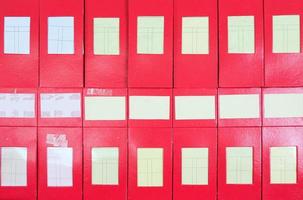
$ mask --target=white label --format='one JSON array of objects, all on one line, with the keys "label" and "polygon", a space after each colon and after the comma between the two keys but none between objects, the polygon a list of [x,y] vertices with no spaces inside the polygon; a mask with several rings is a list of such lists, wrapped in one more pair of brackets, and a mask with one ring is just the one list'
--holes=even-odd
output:
[{"label": "white label", "polygon": [[1,150],[1,186],[27,186],[27,148],[19,147],[2,147]]},{"label": "white label", "polygon": [[47,147],[47,186],[50,187],[61,187],[59,186],[68,187],[72,187],[73,185],[73,150],[72,148],[62,147]]},{"label": "white label", "polygon": [[189,120],[208,119],[215,119],[215,96],[176,96],[175,99],[175,118],[178,120]]},{"label": "white label", "polygon": [[46,144],[53,145],[55,147],[66,147],[68,146],[68,142],[67,138],[65,134],[47,134],[46,143]]},{"label": "white label", "polygon": [[48,17],[48,54],[74,54],[74,17]]},{"label": "white label", "polygon": [[125,97],[98,96],[99,97],[93,96],[85,97],[85,120],[125,120],[126,118],[126,108]]},{"label": "white label", "polygon": [[299,117],[303,117],[303,94],[265,94],[264,97],[264,114],[265,118],[282,118]]},{"label": "white label", "polygon": [[297,151],[296,147],[271,147],[270,150],[270,183],[273,184],[293,184],[297,183]]},{"label": "white label", "polygon": [[32,93],[28,94],[24,94],[4,93],[0,93],[0,118],[34,118],[35,116],[35,94]]},{"label": "white label", "polygon": [[137,151],[137,182],[138,187],[162,187],[163,185],[163,148],[138,148]]},{"label": "white label", "polygon": [[7,54],[30,54],[30,17],[4,17],[4,53]]},{"label": "white label", "polygon": [[226,150],[226,183],[229,184],[252,184],[253,182],[253,151],[252,147],[227,147]]},{"label": "white label", "polygon": [[77,118],[81,117],[81,94],[79,93],[44,93],[42,94],[41,95],[41,118]]},{"label": "white label", "polygon": [[228,16],[228,53],[243,53],[250,54],[255,53],[255,31],[254,16]]},{"label": "white label", "polygon": [[273,53],[300,53],[300,15],[282,15],[280,16],[273,16]]},{"label": "white label", "polygon": [[164,50],[163,45],[164,47],[164,16],[139,16],[137,19],[137,53],[140,54],[163,54]]},{"label": "white label", "polygon": [[182,185],[208,185],[208,148],[182,148]]},{"label": "white label", "polygon": [[92,148],[92,185],[117,185],[119,184],[118,180],[119,162],[119,148],[117,147],[105,147],[103,148]]},{"label": "white label", "polygon": [[119,23],[120,18],[94,18],[94,54],[97,55],[119,55]]},{"label": "white label", "polygon": [[161,119],[168,120],[170,117],[170,97],[168,96],[130,96],[129,98],[130,102],[129,109],[130,114],[129,118],[132,119],[148,119],[146,120],[153,119]]},{"label": "white label", "polygon": [[209,54],[209,17],[182,17],[182,54]]},{"label": "white label", "polygon": [[220,112],[219,113],[219,117],[222,119],[235,119],[240,118],[244,119],[255,118],[259,118],[260,116],[260,102],[259,95],[257,94],[250,94],[248,95],[220,95],[219,98],[219,108]]}]

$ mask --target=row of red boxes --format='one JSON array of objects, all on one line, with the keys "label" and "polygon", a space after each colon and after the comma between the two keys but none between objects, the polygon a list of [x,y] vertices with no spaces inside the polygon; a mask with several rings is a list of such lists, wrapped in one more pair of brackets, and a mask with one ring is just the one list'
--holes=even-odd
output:
[{"label": "row of red boxes", "polygon": [[[303,127],[270,127],[262,128],[258,127],[218,128],[129,128],[83,128],[83,135],[81,128],[49,128],[42,127],[38,129],[38,142],[37,138],[37,129],[32,127],[0,127],[0,151],[5,147],[22,147],[27,149],[27,181],[23,187],[0,187],[0,200],[14,199],[35,200],[38,194],[38,199],[46,200],[57,199],[72,199],[77,200],[84,199],[91,200],[103,198],[117,200],[130,199],[137,200],[141,199],[150,200],[158,199],[163,200],[173,199],[178,200],[186,199],[191,200],[204,199],[233,200],[237,199],[260,200],[262,195],[262,200],[299,200],[303,195]],[[57,138],[64,135],[67,144],[62,149],[72,149],[72,185],[68,187],[49,187],[49,178],[47,169],[50,157],[49,149],[56,148],[60,149],[60,143],[51,143],[49,139],[50,135]],[[162,149],[162,186],[152,187],[139,187],[138,172],[139,168],[139,148],[155,148]],[[92,173],[93,154],[94,148],[114,148],[118,149],[117,183],[108,184],[94,184]],[[228,152],[227,148],[251,148],[251,163],[252,167],[250,171],[252,177],[249,183],[235,184],[228,182]],[[289,147],[295,149],[295,168],[296,172],[293,183],[278,183],[274,182],[272,173],[276,173],[272,169],[273,157],[272,148]],[[183,164],[185,157],[183,150],[189,148],[202,148],[207,149],[206,165],[207,181],[203,183],[198,183],[193,180],[185,183],[183,179]],[[288,166],[287,157],[280,157],[281,165]],[[285,169],[281,166],[282,174],[292,169]],[[57,179],[65,178],[63,174],[57,174]],[[199,166],[193,165],[193,170],[201,170]],[[16,173],[17,169],[12,168],[10,174]],[[199,175],[184,174],[193,178]],[[239,170],[245,170],[239,165]],[[65,162],[61,160],[61,166]],[[114,170],[115,166],[110,168]]]},{"label": "row of red boxes", "polygon": [[50,88],[28,89],[8,89],[2,88],[0,91],[0,126],[54,126],[99,127],[190,127],[261,126],[303,126],[303,88],[244,88],[194,89],[105,89],[87,88],[83,89]]},{"label": "row of red boxes", "polygon": [[[301,66],[303,59],[302,51],[303,41],[293,41],[292,38],[302,40],[302,19],[297,26],[299,30],[294,34],[299,34],[299,39],[294,36],[290,38],[283,40],[287,49],[288,44],[296,42],[298,52],[273,52],[273,16],[292,15],[299,19],[303,13],[303,2],[299,0],[286,1],[282,0],[219,0],[158,0],[114,0],[108,1],[88,0],[68,0],[11,0],[5,2],[0,9],[0,87],[83,87],[119,87],[172,88],[195,88],[228,87],[260,87],[303,86],[303,70]],[[5,16],[31,16],[30,35],[30,55],[4,54],[3,23]],[[56,16],[74,16],[74,53],[68,55],[48,54],[48,21],[48,17]],[[137,24],[138,16],[164,16],[163,54],[150,54],[138,53],[137,34]],[[204,54],[185,54],[181,53],[182,45],[182,18],[187,17],[202,17],[207,17],[209,29],[209,52]],[[119,55],[94,55],[94,36],[93,19],[102,18],[119,17]],[[234,16],[248,16],[253,17],[253,52],[243,53],[228,53],[228,18]],[[293,29],[286,28],[282,34],[291,36]]]}]

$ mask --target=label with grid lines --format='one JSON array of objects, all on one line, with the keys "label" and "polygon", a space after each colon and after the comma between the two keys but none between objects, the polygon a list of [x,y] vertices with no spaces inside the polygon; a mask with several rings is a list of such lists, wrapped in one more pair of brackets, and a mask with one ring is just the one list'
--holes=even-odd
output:
[{"label": "label with grid lines", "polygon": [[118,185],[119,183],[119,148],[117,147],[101,147],[99,148],[92,148],[92,185]]},{"label": "label with grid lines", "polygon": [[74,54],[74,17],[48,17],[48,54]]},{"label": "label with grid lines", "polygon": [[67,187],[72,187],[73,185],[73,149],[68,147],[47,147],[47,186],[52,187],[56,187],[60,186]]},{"label": "label with grid lines", "polygon": [[208,148],[182,148],[182,185],[208,185]]},{"label": "label with grid lines", "polygon": [[119,55],[119,50],[120,52],[119,45],[119,41],[120,43],[119,36],[119,27],[120,19],[118,18],[94,18],[94,54],[97,55]]},{"label": "label with grid lines", "polygon": [[252,184],[253,182],[253,148],[251,147],[227,147],[226,150],[226,183],[229,184]]},{"label": "label with grid lines", "polygon": [[270,150],[270,183],[273,184],[293,184],[297,183],[297,151],[296,147],[271,147]]},{"label": "label with grid lines", "polygon": [[4,53],[7,54],[30,54],[30,17],[4,17]]},{"label": "label with grid lines", "polygon": [[255,53],[255,31],[254,16],[228,16],[228,53],[243,53],[247,54],[251,53]]},{"label": "label with grid lines", "polygon": [[140,54],[163,54],[164,52],[164,16],[139,16],[137,19],[137,53]]},{"label": "label with grid lines", "polygon": [[2,147],[1,150],[1,186],[27,186],[27,148],[21,147]]},{"label": "label with grid lines", "polygon": [[182,17],[182,54],[209,54],[209,17]]},{"label": "label with grid lines", "polygon": [[137,183],[138,187],[162,187],[163,185],[163,148],[138,148],[137,151]]}]

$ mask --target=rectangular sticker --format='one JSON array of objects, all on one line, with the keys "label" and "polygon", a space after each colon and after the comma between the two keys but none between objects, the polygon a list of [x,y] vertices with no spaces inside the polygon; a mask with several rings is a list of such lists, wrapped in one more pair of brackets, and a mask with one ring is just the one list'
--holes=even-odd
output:
[{"label": "rectangular sticker", "polygon": [[284,118],[299,117],[303,117],[303,94],[265,94],[264,97],[264,117],[267,118]]},{"label": "rectangular sticker", "polygon": [[0,118],[35,118],[35,109],[36,111],[35,104],[35,94],[33,93],[24,94],[8,93],[0,93]]},{"label": "rectangular sticker", "polygon": [[240,119],[259,118],[260,116],[260,102],[259,95],[257,94],[248,94],[246,95],[220,95],[219,98],[219,117],[222,119]]},{"label": "rectangular sticker", "polygon": [[2,147],[1,150],[1,186],[27,186],[27,148],[19,147]]},{"label": "rectangular sticker", "polygon": [[30,54],[30,17],[4,17],[4,53],[7,54]]},{"label": "rectangular sticker", "polygon": [[119,148],[117,147],[94,147],[96,148],[92,148],[92,185],[118,185],[119,183]]},{"label": "rectangular sticker", "polygon": [[94,54],[97,55],[119,55],[119,50],[120,52],[119,45],[120,42],[119,37],[119,27],[120,19],[118,18],[94,18]]},{"label": "rectangular sticker", "polygon": [[85,99],[85,120],[125,120],[126,118],[126,98],[124,97],[100,96],[86,96]]},{"label": "rectangular sticker", "polygon": [[137,21],[137,53],[140,54],[163,54],[164,50],[164,16],[138,16]]},{"label": "rectangular sticker", "polygon": [[182,148],[182,185],[208,185],[208,148]]},{"label": "rectangular sticker", "polygon": [[62,147],[47,147],[47,186],[50,187],[72,187],[73,185],[73,150],[72,148]]},{"label": "rectangular sticker", "polygon": [[41,98],[41,118],[77,118],[81,117],[81,94],[79,93],[42,93],[44,94],[40,94]]},{"label": "rectangular sticker", "polygon": [[270,180],[271,184],[296,184],[297,182],[297,151],[296,147],[271,147],[270,150]]},{"label": "rectangular sticker", "polygon": [[155,119],[163,119],[168,120],[170,117],[170,97],[168,96],[130,96],[129,99],[130,100],[129,107],[130,116],[128,117],[131,119],[144,119],[148,120]]},{"label": "rectangular sticker", "polygon": [[272,17],[273,23],[273,53],[300,53],[300,15],[281,15],[279,16],[274,16]]},{"label": "rectangular sticker", "polygon": [[163,185],[163,148],[138,148],[137,151],[137,183],[138,187],[162,187]]},{"label": "rectangular sticker", "polygon": [[253,184],[253,148],[251,147],[227,147],[226,150],[226,183],[229,184]]},{"label": "rectangular sticker", "polygon": [[215,96],[175,96],[175,116],[176,120],[188,120],[211,119],[215,119]]},{"label": "rectangular sticker", "polygon": [[241,53],[250,54],[255,53],[255,29],[254,16],[228,16],[228,53]]},{"label": "rectangular sticker", "polygon": [[74,17],[48,17],[48,54],[74,54]]},{"label": "rectangular sticker", "polygon": [[209,54],[209,17],[182,17],[182,54]]}]

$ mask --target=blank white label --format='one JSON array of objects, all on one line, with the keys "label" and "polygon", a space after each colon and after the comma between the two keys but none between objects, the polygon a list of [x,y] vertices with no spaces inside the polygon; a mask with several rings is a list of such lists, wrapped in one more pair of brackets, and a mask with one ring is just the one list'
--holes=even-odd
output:
[{"label": "blank white label", "polygon": [[58,187],[62,186],[65,187],[69,187],[73,186],[73,150],[72,148],[64,147],[47,147],[47,185],[50,187]]},{"label": "blank white label", "polygon": [[117,147],[105,147],[103,148],[92,148],[92,185],[117,185],[119,184],[118,180],[119,158],[119,148]]},{"label": "blank white label", "polygon": [[48,17],[48,54],[74,54],[74,17]]},{"label": "blank white label", "polygon": [[281,15],[279,16],[273,16],[272,21],[273,19],[273,53],[300,53],[300,15]]},{"label": "blank white label", "polygon": [[30,54],[30,17],[4,17],[4,53],[7,54]]},{"label": "blank white label", "polygon": [[254,16],[228,16],[228,53],[243,53],[250,54],[255,53],[255,31]]},{"label": "blank white label", "polygon": [[170,97],[168,96],[130,96],[129,99],[130,102],[129,107],[130,116],[128,117],[131,119],[148,119],[146,120],[153,119],[159,119],[168,120],[170,117]]},{"label": "blank white label", "polygon": [[219,117],[222,119],[235,119],[240,118],[244,119],[255,118],[259,118],[260,116],[260,102],[259,95],[257,94],[251,94],[247,95],[220,95],[219,98]]},{"label": "blank white label", "polygon": [[125,113],[126,108],[125,101],[125,97],[111,97],[109,96],[105,97],[97,96],[99,97],[92,96],[88,96],[90,97],[85,97],[85,120],[125,120],[126,118],[126,111]]},{"label": "blank white label", "polygon": [[209,17],[182,17],[182,54],[209,54]]},{"label": "blank white label", "polygon": [[19,147],[2,147],[1,150],[1,186],[27,186],[27,148]]},{"label": "blank white label", "polygon": [[297,181],[297,152],[296,147],[271,147],[270,150],[270,180],[271,184],[295,184]]},{"label": "blank white label", "polygon": [[79,93],[45,93],[41,94],[41,117],[44,118],[77,118],[81,117],[81,94]]},{"label": "blank white label", "polygon": [[163,185],[163,148],[138,148],[137,151],[137,182],[138,187],[162,187]]},{"label": "blank white label", "polygon": [[215,96],[176,96],[175,99],[175,118],[178,120],[189,120],[208,119],[215,119]]},{"label": "blank white label", "polygon": [[303,117],[303,94],[265,94],[264,97],[264,114],[265,118],[282,118],[299,117]]},{"label": "blank white label", "polygon": [[182,148],[182,185],[208,185],[208,148]]},{"label": "blank white label", "polygon": [[5,93],[0,93],[0,118],[34,118],[35,116],[35,94],[31,93],[25,94]]},{"label": "blank white label", "polygon": [[119,55],[119,24],[120,19],[118,18],[94,18],[94,54],[97,55]]},{"label": "blank white label", "polygon": [[253,148],[251,147],[227,147],[226,150],[226,183],[229,184],[252,184],[253,182]]},{"label": "blank white label", "polygon": [[137,19],[137,53],[140,54],[163,54],[164,50],[164,16],[139,16]]}]

